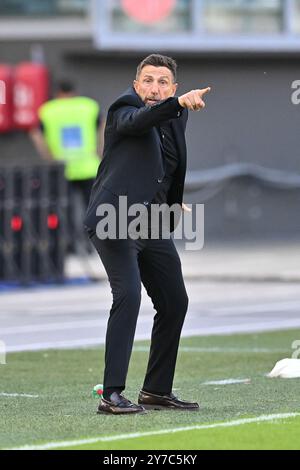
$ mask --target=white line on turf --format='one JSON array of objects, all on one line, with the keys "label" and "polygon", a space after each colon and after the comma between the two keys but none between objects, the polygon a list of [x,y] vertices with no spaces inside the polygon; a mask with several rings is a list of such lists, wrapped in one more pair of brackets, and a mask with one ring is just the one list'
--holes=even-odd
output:
[{"label": "white line on turf", "polygon": [[290,311],[299,311],[300,307],[300,303],[298,299],[294,301],[290,301],[282,302],[280,301],[276,302],[259,304],[247,305],[228,306],[224,307],[219,307],[212,309],[214,314],[222,315],[226,315],[228,314],[232,315],[236,314],[259,313],[273,312]]},{"label": "white line on turf", "polygon": [[202,385],[222,385],[241,384],[247,384],[251,382],[251,379],[223,379],[225,380],[212,381],[208,381],[203,383]]},{"label": "white line on turf", "polygon": [[23,394],[16,393],[12,393],[0,392],[0,396],[11,397],[18,397],[35,398],[39,398],[39,395]]},{"label": "white line on turf", "polygon": [[[104,348],[105,337],[100,336],[96,338],[88,338],[69,340],[59,340],[50,342],[46,342],[25,344],[7,346],[6,351],[9,353],[27,351],[38,351],[50,349],[70,349],[76,347],[82,347],[86,348],[93,347]],[[287,349],[257,348],[210,347],[180,347],[179,352],[212,353],[278,353],[287,354],[291,352]],[[150,349],[150,346],[134,346],[133,351],[136,352],[144,352],[148,353]],[[136,334],[136,340],[148,340],[150,335],[146,334]]]},{"label": "white line on turf", "polygon": [[105,342],[105,337],[98,336],[100,337],[94,338],[81,339],[69,340],[62,340],[49,342],[33,343],[17,345],[7,346],[6,349],[6,353],[29,351],[38,351],[54,349],[70,349],[80,347],[92,347],[101,345]]},{"label": "white line on turf", "polygon": [[[282,330],[286,330],[293,328],[300,327],[300,318],[296,319],[288,320],[263,321],[261,324],[256,318],[255,323],[242,323],[220,326],[213,326],[191,329],[184,327],[182,334],[182,337],[187,337],[219,335],[231,335],[239,333],[245,333]],[[99,337],[97,338],[85,338],[61,341],[62,340],[55,340],[48,342],[17,344],[10,344],[10,341],[6,341],[6,351],[9,352],[32,351],[50,349],[66,349],[76,347],[96,346],[105,343],[105,337]],[[146,333],[137,333],[135,339],[138,340],[149,340],[151,331]]]},{"label": "white line on turf", "polygon": [[[106,326],[107,324],[107,320],[108,319],[104,318],[101,320],[72,321],[70,322],[59,322],[39,324],[33,324],[16,327],[10,327],[2,328],[1,331],[2,336],[4,336],[28,333],[47,331],[66,330],[83,329],[94,329]],[[152,323],[152,318],[143,316],[139,319],[139,323]]]},{"label": "white line on turf", "polygon": [[[243,323],[241,320],[243,319],[238,319],[236,323],[220,326],[211,326],[199,328],[195,328],[191,329],[185,328],[183,330],[182,337],[206,336],[219,335],[227,335],[247,333],[253,333],[257,332],[259,333],[267,331],[278,331],[287,330],[293,328],[300,328],[300,318],[290,319],[275,319],[269,320],[265,317],[262,321],[257,318],[253,318],[253,322],[249,323]],[[249,321],[250,317],[247,318]]]},{"label": "white line on turf", "polygon": [[[180,347],[178,352],[193,352],[216,353],[272,353],[288,353],[291,351],[288,349],[283,349],[261,348],[249,348],[217,347]],[[144,346],[134,346],[133,351],[138,352],[149,352],[150,347]]]},{"label": "white line on turf", "polygon": [[131,439],[160,435],[197,430],[233,427],[254,423],[273,421],[297,417],[300,416],[300,413],[282,413],[284,414],[263,415],[258,417],[224,422],[212,424],[201,425],[197,425],[186,427],[173,428],[161,430],[156,430],[145,432],[124,434],[91,438],[78,440],[57,442],[51,442],[39,445],[26,445],[21,447],[9,449],[12,450],[47,450],[52,449],[87,445],[99,442],[108,442]]}]

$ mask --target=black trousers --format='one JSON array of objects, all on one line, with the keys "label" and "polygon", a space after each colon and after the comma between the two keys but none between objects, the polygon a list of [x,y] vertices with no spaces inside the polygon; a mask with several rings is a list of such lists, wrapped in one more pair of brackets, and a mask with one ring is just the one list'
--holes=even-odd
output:
[{"label": "black trousers", "polygon": [[99,255],[107,273],[113,296],[113,302],[108,322],[106,336],[104,390],[114,388],[124,390],[132,349],[141,299],[141,282],[151,299],[156,312],[153,325],[149,359],[143,389],[149,392],[170,393],[172,389],[180,336],[188,305],[188,298],[183,279],[180,260],[172,239],[146,240],[139,239],[113,240],[100,240],[95,234],[91,239]]}]

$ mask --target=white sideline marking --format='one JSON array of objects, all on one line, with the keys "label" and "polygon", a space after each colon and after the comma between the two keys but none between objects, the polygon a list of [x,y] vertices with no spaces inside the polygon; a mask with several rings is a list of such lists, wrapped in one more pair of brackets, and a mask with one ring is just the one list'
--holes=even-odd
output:
[{"label": "white sideline marking", "polygon": [[6,351],[9,353],[15,352],[32,351],[39,351],[51,349],[71,349],[75,347],[85,347],[98,346],[103,344],[106,338],[100,336],[96,338],[81,339],[75,340],[65,340],[49,342],[34,343],[17,345],[7,346]]},{"label": "white sideline marking", "polygon": [[292,300],[294,301],[277,302],[256,304],[250,305],[249,304],[244,306],[240,305],[234,306],[219,307],[212,309],[214,314],[223,315],[228,315],[254,313],[279,312],[287,310],[290,311],[300,311],[300,304],[299,300]]},{"label": "white sideline marking", "polygon": [[225,380],[213,381],[208,381],[203,383],[202,385],[221,385],[240,384],[246,384],[251,382],[251,379],[223,379]]},{"label": "white sideline marking", "polygon": [[[179,347],[179,352],[189,352],[226,353],[288,353],[290,352],[289,348],[285,349],[259,348],[241,348],[227,347],[229,348],[223,347]],[[139,352],[149,352],[150,348],[150,344],[149,347],[145,346],[134,346],[132,351]]]},{"label": "white sideline marking", "polygon": [[[25,325],[17,327],[5,327],[1,329],[1,333],[3,336],[27,333],[47,331],[56,331],[82,329],[94,329],[104,327],[106,327],[108,319],[106,318],[102,318],[104,319],[96,320],[73,321],[67,322],[59,322],[39,324],[33,324]],[[152,319],[142,315],[139,321],[140,324],[145,323],[149,323],[153,321]]]},{"label": "white sideline marking", "polygon": [[267,319],[261,321],[255,317],[255,322],[251,323],[241,323],[239,320],[237,323],[228,325],[220,326],[211,326],[200,328],[189,329],[185,328],[183,330],[182,337],[206,336],[221,335],[228,335],[248,333],[254,333],[256,332],[261,333],[267,331],[278,331],[287,330],[293,328],[300,328],[300,318],[285,320],[280,319],[267,321]]},{"label": "white sideline marking", "polygon": [[[82,347],[86,348],[91,347],[104,347],[105,337],[100,336],[96,338],[79,339],[37,343],[24,344],[18,345],[7,346],[6,350],[8,353],[28,351],[38,351],[50,349],[67,349],[75,347]],[[233,348],[211,347],[180,347],[178,352],[221,353],[280,353],[285,354],[291,352],[287,349],[249,348]],[[144,352],[148,353],[150,349],[150,345],[148,346],[133,346],[133,352]],[[145,334],[136,334],[136,340],[149,340],[149,333]]]},{"label": "white sideline marking", "polygon": [[226,427],[231,427],[243,425],[251,423],[256,423],[291,418],[300,416],[300,413],[287,413],[283,414],[263,415],[262,416],[254,418],[243,419],[207,425],[196,425],[187,427],[159,430],[155,430],[147,432],[123,434],[103,437],[97,437],[93,438],[69,441],[51,442],[40,445],[26,445],[21,447],[9,449],[10,450],[46,450],[55,448],[59,448],[97,443],[98,442],[109,442],[122,440],[139,438],[149,436],[169,434],[194,430],[210,429]]},{"label": "white sideline marking", "polygon": [[[76,304],[76,299],[73,304],[63,304],[61,301],[59,304],[43,305],[45,304],[40,305],[37,303],[29,305],[26,303],[22,306],[21,302],[12,304],[11,305],[4,303],[3,307],[7,312],[14,311],[26,313],[30,313],[31,315],[46,314],[61,314],[63,315],[71,313],[83,313],[83,308],[82,304]],[[102,302],[89,302],[87,301],[84,308],[90,312],[96,312],[105,311],[110,312],[111,305],[108,301]]]},{"label": "white sideline marking", "polygon": [[14,393],[10,393],[0,392],[0,396],[11,397],[18,397],[35,398],[39,398],[39,395],[24,394]]}]

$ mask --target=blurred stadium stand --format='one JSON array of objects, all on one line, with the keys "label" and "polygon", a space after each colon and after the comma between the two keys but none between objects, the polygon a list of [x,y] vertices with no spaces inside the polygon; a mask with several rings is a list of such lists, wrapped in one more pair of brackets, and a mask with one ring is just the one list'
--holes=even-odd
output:
[{"label": "blurred stadium stand", "polygon": [[67,239],[66,226],[67,196],[67,188],[64,176],[64,166],[55,164],[51,165],[41,164],[32,166],[0,166],[0,281],[19,281],[25,284],[34,281],[62,281],[64,277],[64,263]]},{"label": "blurred stadium stand", "polygon": [[[292,103],[292,82],[300,79],[298,60],[300,48],[300,0],[143,0],[54,0],[41,2],[37,0],[2,0],[0,4],[0,63],[15,64],[25,60],[45,60],[53,78],[74,77],[80,92],[98,100],[104,113],[113,99],[132,82],[137,63],[149,52],[169,53],[178,60],[180,92],[210,84],[213,90],[207,101],[207,108],[202,115],[191,113],[187,134],[189,159],[186,202],[206,202],[206,237],[219,239],[257,237],[299,238],[300,230],[299,211],[300,193],[299,186],[289,183],[300,173],[298,140],[300,117],[300,107]],[[2,161],[20,163],[38,161],[31,144],[23,131],[0,135],[0,157]],[[276,184],[268,184],[270,176],[276,174]]]}]

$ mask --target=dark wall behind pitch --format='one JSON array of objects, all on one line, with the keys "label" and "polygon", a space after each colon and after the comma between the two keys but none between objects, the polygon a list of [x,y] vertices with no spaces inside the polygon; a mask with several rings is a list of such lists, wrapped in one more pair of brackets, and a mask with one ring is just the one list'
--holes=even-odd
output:
[{"label": "dark wall behind pitch", "polygon": [[[191,113],[187,132],[188,150],[188,170],[206,169],[234,162],[252,162],[268,167],[300,173],[299,141],[300,106],[293,105],[291,101],[292,90],[291,85],[294,80],[300,80],[300,70],[298,57],[259,57],[243,56],[229,57],[189,56],[173,53],[179,64],[179,93],[200,87],[211,86],[213,90],[206,100],[207,106],[203,113]],[[247,186],[235,184],[229,186],[215,198],[206,204],[206,221],[207,235],[216,237],[276,236],[299,236],[299,192],[262,190],[254,183]],[[89,41],[52,41],[41,43],[44,48],[46,62],[50,69],[53,80],[62,77],[70,77],[77,83],[79,93],[88,95],[98,100],[105,115],[110,103],[133,81],[137,64],[146,54],[109,54],[95,51]],[[6,136],[0,135],[0,157],[2,161],[38,159],[34,150],[25,133],[16,132]],[[0,42],[0,62],[15,63],[30,59],[30,42]],[[202,202],[198,193],[186,196],[188,202]]]}]

